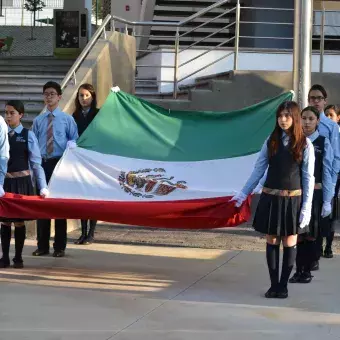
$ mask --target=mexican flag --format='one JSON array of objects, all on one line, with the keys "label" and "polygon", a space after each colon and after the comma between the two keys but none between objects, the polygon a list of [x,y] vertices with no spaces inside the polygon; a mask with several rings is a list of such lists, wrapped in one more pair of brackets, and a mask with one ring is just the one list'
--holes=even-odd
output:
[{"label": "mexican flag", "polygon": [[121,91],[111,91],[105,103],[94,120],[77,142],[77,148],[67,149],[57,166],[49,184],[50,196],[45,199],[6,194],[1,200],[0,215],[8,217],[33,218],[59,218],[92,219],[134,225],[176,228],[212,228],[234,226],[250,219],[250,204],[249,200],[238,210],[229,199],[242,188],[252,171],[258,153],[265,139],[273,129],[275,122],[275,113],[279,104],[292,98],[291,92],[241,110],[230,112],[204,112],[174,111],[165,109]]}]

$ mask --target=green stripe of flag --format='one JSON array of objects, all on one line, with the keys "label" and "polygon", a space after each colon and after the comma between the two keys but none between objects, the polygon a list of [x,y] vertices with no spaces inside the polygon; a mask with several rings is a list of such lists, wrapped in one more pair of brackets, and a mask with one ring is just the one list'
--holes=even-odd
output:
[{"label": "green stripe of flag", "polygon": [[101,153],[133,158],[166,161],[197,161],[219,159],[244,156],[255,153],[259,151],[265,139],[273,129],[275,122],[275,113],[277,108],[282,102],[292,99],[292,91],[244,109],[230,112],[213,112],[179,111],[166,110],[134,96],[121,91],[116,93],[111,92],[98,114],[89,127],[79,139],[78,145],[83,148]]}]

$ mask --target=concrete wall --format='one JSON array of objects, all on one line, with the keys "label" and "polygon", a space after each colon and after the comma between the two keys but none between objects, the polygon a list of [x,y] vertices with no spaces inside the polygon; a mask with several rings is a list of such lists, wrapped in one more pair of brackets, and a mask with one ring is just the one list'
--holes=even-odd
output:
[{"label": "concrete wall", "polygon": [[[139,21],[141,12],[142,2],[141,0],[120,0],[118,1],[112,1],[111,4],[111,12],[112,14],[123,18],[132,21]],[[126,26],[125,25],[117,22],[115,25],[118,28],[123,28]],[[129,10],[126,10],[126,6],[129,6]]]},{"label": "concrete wall", "polygon": [[[236,71],[230,81],[212,81],[212,86],[211,90],[192,90],[190,100],[177,101],[167,100],[150,100],[154,103],[168,109],[185,110],[227,111],[239,109],[252,105],[292,89],[292,72],[268,71]],[[328,103],[336,104],[340,104],[340,74],[332,73],[312,73],[312,83],[318,83],[324,85],[328,92]]]},{"label": "concrete wall", "polygon": [[134,37],[116,32],[108,32],[108,40],[99,40],[76,73],[77,85],[68,85],[64,92],[62,100],[60,104],[65,112],[72,113],[74,108],[73,102],[78,88],[82,83],[92,83],[96,89],[99,107],[103,105],[112,86],[119,86],[124,91],[130,93],[134,93],[135,85],[134,79],[135,77],[136,45]]}]

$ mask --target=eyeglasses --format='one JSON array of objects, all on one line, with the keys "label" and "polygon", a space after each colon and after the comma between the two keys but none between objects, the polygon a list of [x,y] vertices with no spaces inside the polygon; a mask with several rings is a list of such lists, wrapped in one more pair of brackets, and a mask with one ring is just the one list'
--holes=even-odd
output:
[{"label": "eyeglasses", "polygon": [[53,92],[51,93],[45,92],[44,91],[43,96],[47,98],[50,97],[54,97],[58,95],[57,93]]},{"label": "eyeglasses", "polygon": [[315,102],[316,101],[320,102],[321,101],[325,99],[323,96],[310,96],[309,98],[310,100]]}]

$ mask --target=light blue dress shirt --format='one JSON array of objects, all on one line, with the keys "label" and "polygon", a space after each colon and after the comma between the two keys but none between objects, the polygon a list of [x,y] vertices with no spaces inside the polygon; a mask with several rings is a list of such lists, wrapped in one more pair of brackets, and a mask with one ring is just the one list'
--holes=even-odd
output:
[{"label": "light blue dress shirt", "polygon": [[[304,207],[311,209],[313,195],[315,182],[314,173],[314,165],[315,161],[314,148],[310,140],[307,138],[307,145],[303,153],[302,168],[302,202]],[[264,143],[261,150],[253,171],[250,177],[243,188],[241,192],[247,196],[252,193],[255,188],[263,177],[268,167],[269,163],[268,150],[267,145],[268,137]],[[283,144],[287,146],[289,142],[289,136],[283,132],[282,135]]]},{"label": "light blue dress shirt", "polygon": [[326,117],[324,113],[320,113],[320,122],[318,126],[318,130],[320,135],[326,137],[330,142],[334,154],[334,158],[332,168],[332,178],[335,186],[337,181],[340,170],[340,155],[339,126],[335,122],[330,119]]},{"label": "light blue dress shirt", "polygon": [[7,165],[9,157],[9,150],[8,131],[7,124],[2,116],[0,116],[0,185],[3,186],[6,173],[7,173]]},{"label": "light blue dress shirt", "polygon": [[[329,140],[326,137],[325,140],[324,150],[323,163],[322,186],[323,188],[323,202],[331,202],[333,198],[334,194],[335,186],[333,182],[332,175],[333,172],[332,167],[334,160],[334,154]],[[316,131],[307,138],[313,143],[320,135],[318,131]]]},{"label": "light blue dress shirt", "polygon": [[[41,190],[42,189],[47,188],[47,184],[45,174],[43,169],[41,165],[42,160],[37,139],[33,132],[29,130],[28,135],[28,144],[29,160],[28,158],[30,170],[31,169],[32,169],[34,175],[37,180],[39,189]],[[20,125],[14,129],[8,127],[8,132],[15,131],[15,133],[19,134],[23,131],[23,127],[20,123]]]},{"label": "light blue dress shirt", "polygon": [[[56,108],[53,112],[51,112],[46,109],[46,111],[34,119],[32,129],[37,138],[39,145],[41,155],[45,159],[53,158],[62,156],[67,146],[67,141],[76,141],[78,138],[78,131],[77,126],[72,116],[66,113],[62,112],[60,108]],[[48,117],[50,113],[52,113],[54,117],[53,122],[53,137],[54,141],[53,148],[53,152],[48,155],[46,150],[47,146],[47,139]]]}]

